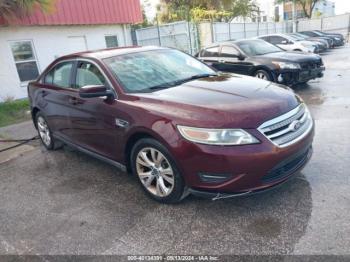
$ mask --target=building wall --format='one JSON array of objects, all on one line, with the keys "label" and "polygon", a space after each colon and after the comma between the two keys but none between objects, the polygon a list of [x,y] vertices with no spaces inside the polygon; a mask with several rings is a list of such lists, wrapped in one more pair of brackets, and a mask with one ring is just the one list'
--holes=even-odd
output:
[{"label": "building wall", "polygon": [[13,41],[28,40],[32,41],[34,50],[36,56],[38,68],[40,73],[57,57],[71,53],[80,51],[106,48],[105,35],[117,35],[119,46],[132,45],[130,27],[127,25],[87,25],[85,26],[54,26],[0,27],[0,102],[9,98],[15,98],[15,99],[27,97],[27,82],[20,82],[10,44]]},{"label": "building wall", "polygon": [[[316,3],[316,4],[313,10],[312,17],[314,18],[321,17],[334,16],[335,14],[335,3],[331,1],[323,1]],[[287,2],[283,4],[284,20],[291,20],[293,17],[293,13],[292,15],[293,10],[293,6],[292,2]],[[300,4],[296,4],[296,6],[297,18],[301,18],[305,17],[305,15],[302,7]]]},{"label": "building wall", "polygon": [[313,13],[313,17],[323,17],[334,16],[335,14],[335,3],[330,1],[327,1],[323,2],[318,2],[315,6]]}]

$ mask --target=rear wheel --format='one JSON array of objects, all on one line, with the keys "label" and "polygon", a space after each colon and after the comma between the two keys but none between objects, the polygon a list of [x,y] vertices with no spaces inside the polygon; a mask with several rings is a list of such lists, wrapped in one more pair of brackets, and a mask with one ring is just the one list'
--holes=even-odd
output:
[{"label": "rear wheel", "polygon": [[131,153],[131,166],[133,174],[137,177],[142,187],[148,196],[162,203],[175,203],[181,201],[186,196],[185,191],[185,184],[183,179],[179,172],[175,163],[169,152],[162,144],[155,140],[150,138],[145,138],[138,141],[134,146]]},{"label": "rear wheel", "polygon": [[263,70],[259,70],[255,72],[254,76],[260,79],[266,80],[267,81],[271,81],[271,77],[269,73],[267,71]]}]

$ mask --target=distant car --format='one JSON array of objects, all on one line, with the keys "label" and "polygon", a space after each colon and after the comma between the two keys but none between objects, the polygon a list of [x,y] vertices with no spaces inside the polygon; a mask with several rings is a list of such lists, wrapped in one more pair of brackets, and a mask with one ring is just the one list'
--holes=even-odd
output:
[{"label": "distant car", "polygon": [[328,42],[325,40],[320,39],[316,40],[311,38],[311,39],[307,37],[305,39],[302,37],[295,34],[288,34],[288,36],[296,41],[305,41],[312,42],[316,47],[315,53],[319,54],[320,53],[325,52],[328,48]]},{"label": "distant car", "polygon": [[324,37],[331,38],[334,42],[334,46],[340,46],[344,45],[344,39],[343,39],[337,35],[327,34],[323,33],[319,31],[301,31],[303,32],[299,32],[299,33],[312,37]]},{"label": "distant car", "polygon": [[294,52],[286,52],[280,48],[262,40],[256,39],[251,40],[241,40],[218,43],[201,50],[197,56],[200,60],[221,71],[242,74],[252,76],[274,82],[291,86],[300,83],[304,83],[312,79],[322,77],[325,69],[322,59],[319,55]]},{"label": "distant car", "polygon": [[345,45],[345,39],[343,34],[337,33],[333,33],[323,32],[319,30],[314,30],[314,32],[316,32],[324,36],[334,36],[340,38],[343,42]]},{"label": "distant car", "polygon": [[297,51],[309,53],[314,53],[316,50],[316,44],[310,41],[302,40],[301,41],[294,39],[291,37],[285,34],[270,34],[272,35],[260,36],[258,38],[268,42],[281,48],[286,51]]},{"label": "distant car", "polygon": [[296,37],[301,40],[305,40],[310,41],[318,43],[316,44],[320,43],[324,44],[326,47],[326,49],[328,49],[332,47],[333,40],[330,38],[327,39],[322,37],[311,37],[298,33],[290,33],[289,35]]},{"label": "distant car", "polygon": [[331,33],[323,32],[319,30],[315,30],[313,31],[319,34],[319,35],[327,37],[327,36],[331,36],[336,38],[336,44],[340,44],[338,45],[343,46],[345,43],[345,39],[343,35],[339,33]]},{"label": "distant car", "polygon": [[43,144],[49,151],[65,143],[96,158],[130,171],[138,181],[143,190],[152,198],[163,203],[179,202],[190,193],[217,199],[244,195],[260,192],[281,184],[298,173],[306,165],[312,154],[312,143],[314,135],[314,120],[300,97],[287,88],[254,78],[217,72],[191,56],[173,49],[154,47],[128,47],[85,52],[58,58],[34,81],[29,84],[28,91],[33,121]]}]

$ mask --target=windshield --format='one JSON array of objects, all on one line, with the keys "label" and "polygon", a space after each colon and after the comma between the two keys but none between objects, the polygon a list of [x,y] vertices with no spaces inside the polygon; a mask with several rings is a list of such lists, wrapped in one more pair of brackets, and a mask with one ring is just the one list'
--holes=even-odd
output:
[{"label": "windshield", "polygon": [[262,40],[245,40],[247,41],[242,41],[236,42],[240,49],[244,51],[247,55],[252,56],[262,55],[272,53],[284,51],[278,47],[271,44]]},{"label": "windshield", "polygon": [[196,78],[205,77],[216,74],[215,71],[201,62],[182,52],[175,50],[163,49],[165,50],[156,50],[141,52],[127,54],[104,59],[104,61],[122,84],[126,92],[145,92],[157,89],[168,88]]},{"label": "windshield", "polygon": [[323,36],[323,34],[321,34],[321,33],[316,31],[312,31],[313,33],[319,36]]},{"label": "windshield", "polygon": [[298,41],[303,40],[301,38],[294,35],[288,35],[289,38],[293,40]]},{"label": "windshield", "polygon": [[292,34],[292,36],[298,38],[299,40],[303,40],[308,38],[308,37],[301,34],[299,34],[295,33],[297,34]]}]

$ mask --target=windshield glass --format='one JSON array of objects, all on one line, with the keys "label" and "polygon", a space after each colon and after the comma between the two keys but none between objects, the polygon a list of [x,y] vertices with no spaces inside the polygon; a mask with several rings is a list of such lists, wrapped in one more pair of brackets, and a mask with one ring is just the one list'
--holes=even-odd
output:
[{"label": "windshield glass", "polygon": [[246,41],[242,41],[236,42],[240,49],[244,51],[247,55],[252,56],[262,55],[272,53],[284,51],[278,47],[271,44],[262,40],[248,40]]},{"label": "windshield glass", "polygon": [[292,36],[300,40],[303,40],[309,38],[301,34],[293,34],[290,36]]},{"label": "windshield glass", "polygon": [[168,88],[196,78],[204,77],[217,74],[214,70],[190,56],[182,52],[175,50],[163,49],[165,50],[156,50],[141,52],[127,54],[104,59],[104,61],[122,84],[126,92],[145,92],[157,89]]},{"label": "windshield glass", "polygon": [[324,35],[316,31],[312,31],[313,33],[319,36],[323,36]]},{"label": "windshield glass", "polygon": [[301,38],[294,35],[288,35],[289,38],[293,40],[298,41],[302,40],[303,39],[299,39]]}]

